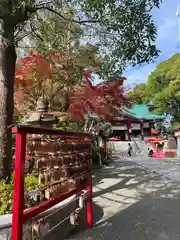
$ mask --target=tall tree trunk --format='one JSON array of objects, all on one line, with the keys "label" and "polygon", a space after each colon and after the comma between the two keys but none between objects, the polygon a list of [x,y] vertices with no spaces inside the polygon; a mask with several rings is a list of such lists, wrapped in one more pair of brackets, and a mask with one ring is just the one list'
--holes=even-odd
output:
[{"label": "tall tree trunk", "polygon": [[11,173],[12,165],[12,139],[11,128],[7,127],[12,124],[13,120],[13,113],[14,103],[13,99],[14,85],[15,67],[16,59],[16,53],[14,43],[14,28],[10,21],[5,20],[1,20],[0,23],[1,30],[0,43],[0,179],[10,177]]}]

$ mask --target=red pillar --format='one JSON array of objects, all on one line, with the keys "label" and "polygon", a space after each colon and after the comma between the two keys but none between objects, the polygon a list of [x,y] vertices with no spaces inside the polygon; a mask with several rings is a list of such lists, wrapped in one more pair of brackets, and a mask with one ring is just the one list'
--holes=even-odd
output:
[{"label": "red pillar", "polygon": [[141,140],[144,140],[144,126],[143,122],[140,122],[140,126],[141,134]]},{"label": "red pillar", "polygon": [[[93,226],[93,189],[92,174],[92,162],[91,165],[91,171],[89,173],[89,180],[87,188],[89,194],[89,198],[87,204],[87,224],[88,228],[92,228]],[[91,143],[91,147],[92,149],[92,145]]]},{"label": "red pillar", "polygon": [[128,137],[128,141],[131,141],[131,132],[132,134],[131,124],[129,123],[127,123],[127,131]]},{"label": "red pillar", "polygon": [[16,149],[15,166],[14,185],[14,191],[13,210],[12,229],[12,240],[22,240],[23,238],[23,219],[24,199],[24,180],[25,164],[26,144],[26,134],[24,133],[17,133],[16,136]]},{"label": "red pillar", "polygon": [[92,228],[93,226],[93,209],[92,194],[92,175],[91,173],[89,185],[87,189],[89,193],[89,198],[87,204],[87,222],[88,228]]},{"label": "red pillar", "polygon": [[152,124],[153,123],[149,122],[149,136],[153,135],[152,134],[151,130],[152,126]]}]

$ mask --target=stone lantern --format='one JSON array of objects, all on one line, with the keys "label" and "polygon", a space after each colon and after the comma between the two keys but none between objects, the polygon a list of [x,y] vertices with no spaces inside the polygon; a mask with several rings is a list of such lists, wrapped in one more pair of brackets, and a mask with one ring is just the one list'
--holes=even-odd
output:
[{"label": "stone lantern", "polygon": [[47,99],[43,97],[40,97],[37,102],[36,112],[31,113],[31,115],[25,117],[25,123],[31,125],[38,127],[52,128],[54,124],[57,124],[58,122],[58,118],[54,116],[54,115],[49,112],[49,103]]}]

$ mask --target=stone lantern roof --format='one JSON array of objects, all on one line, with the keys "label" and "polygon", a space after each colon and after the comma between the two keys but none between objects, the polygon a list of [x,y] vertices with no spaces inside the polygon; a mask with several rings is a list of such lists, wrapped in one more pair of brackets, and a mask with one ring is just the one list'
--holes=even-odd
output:
[{"label": "stone lantern roof", "polygon": [[49,111],[49,103],[47,99],[43,97],[40,97],[37,102],[36,112],[31,112],[31,114],[26,116],[25,117],[25,121],[26,123],[31,125],[41,127],[53,127],[54,124],[57,124],[58,120],[59,119],[50,112]]}]

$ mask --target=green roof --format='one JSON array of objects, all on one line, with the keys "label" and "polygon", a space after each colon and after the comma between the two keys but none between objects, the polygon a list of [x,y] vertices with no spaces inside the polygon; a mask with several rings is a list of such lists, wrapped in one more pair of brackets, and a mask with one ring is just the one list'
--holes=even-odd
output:
[{"label": "green roof", "polygon": [[138,119],[139,120],[156,120],[165,119],[165,115],[159,115],[149,111],[148,105],[144,104],[136,104],[134,105],[130,108],[125,108],[125,109],[130,112],[129,113],[125,111],[121,111],[121,114],[124,116],[126,116]]}]

